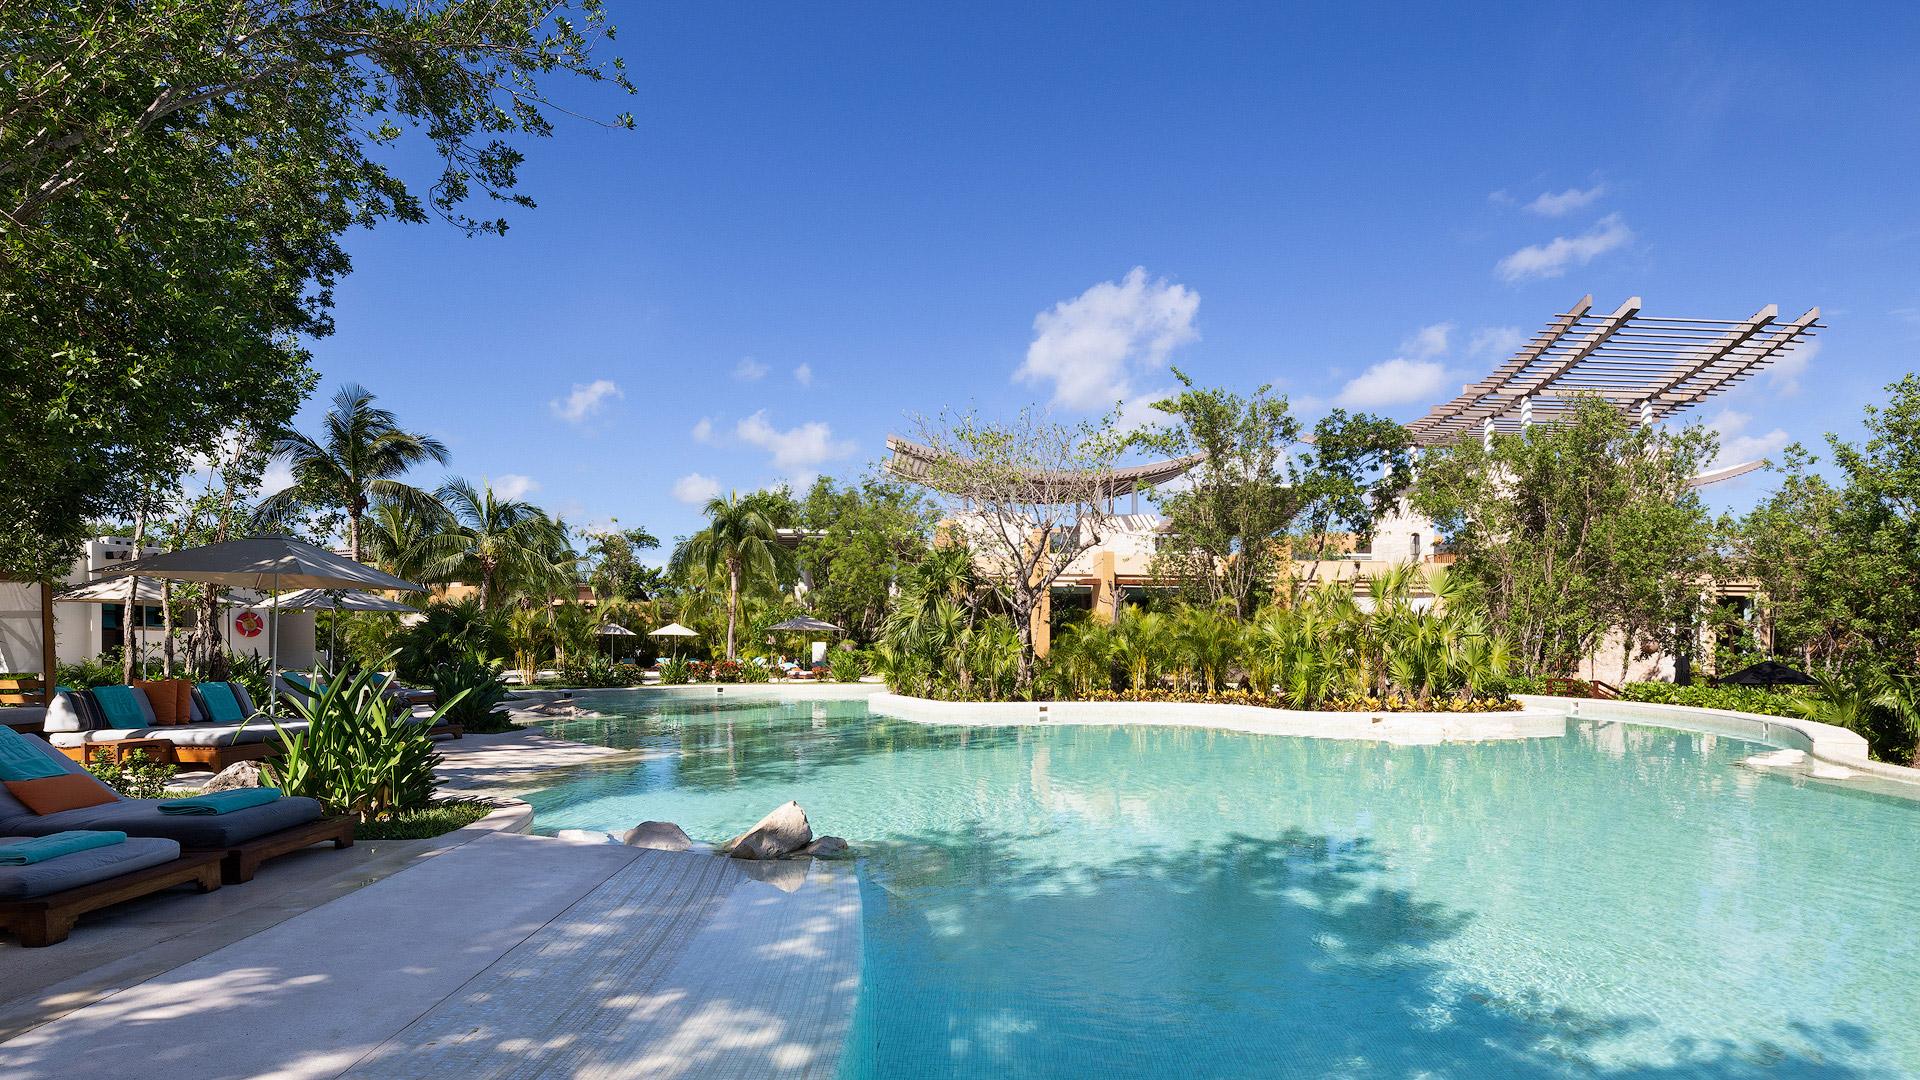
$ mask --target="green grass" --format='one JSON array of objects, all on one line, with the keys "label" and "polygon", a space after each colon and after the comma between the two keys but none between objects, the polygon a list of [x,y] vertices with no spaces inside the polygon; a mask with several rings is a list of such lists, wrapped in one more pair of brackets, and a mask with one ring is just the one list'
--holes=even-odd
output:
[{"label": "green grass", "polygon": [[455,830],[477,821],[492,811],[493,807],[479,802],[450,802],[420,808],[400,811],[388,820],[362,823],[356,826],[355,838],[359,840],[400,840],[432,838]]}]

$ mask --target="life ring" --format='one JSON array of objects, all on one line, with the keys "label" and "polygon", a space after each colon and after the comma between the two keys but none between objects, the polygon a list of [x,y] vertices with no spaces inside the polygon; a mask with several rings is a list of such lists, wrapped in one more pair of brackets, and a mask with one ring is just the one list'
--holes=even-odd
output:
[{"label": "life ring", "polygon": [[257,612],[247,611],[239,614],[235,619],[235,630],[241,637],[252,638],[259,636],[265,627],[264,620]]}]

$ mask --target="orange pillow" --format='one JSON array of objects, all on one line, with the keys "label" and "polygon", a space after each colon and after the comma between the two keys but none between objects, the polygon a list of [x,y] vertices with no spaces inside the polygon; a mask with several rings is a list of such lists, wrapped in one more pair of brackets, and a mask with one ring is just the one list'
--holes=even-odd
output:
[{"label": "orange pillow", "polygon": [[19,781],[6,781],[5,786],[9,793],[36,814],[42,816],[69,810],[115,802],[116,797],[113,792],[91,776],[74,774]]},{"label": "orange pillow", "polygon": [[171,680],[136,681],[132,685],[143,690],[155,712],[155,726],[172,726],[188,724],[191,720],[191,681],[179,679]]}]

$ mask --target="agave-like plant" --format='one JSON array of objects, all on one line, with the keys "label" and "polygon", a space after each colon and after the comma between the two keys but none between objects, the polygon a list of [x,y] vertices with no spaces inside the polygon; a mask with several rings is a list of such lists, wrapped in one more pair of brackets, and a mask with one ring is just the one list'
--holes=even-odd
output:
[{"label": "agave-like plant", "polygon": [[465,690],[443,700],[430,718],[417,718],[382,692],[376,667],[353,665],[333,675],[317,670],[311,682],[320,690],[312,696],[296,695],[293,703],[307,726],[294,730],[274,722],[283,750],[262,764],[269,779],[286,794],[316,798],[330,813],[351,814],[363,821],[379,820],[399,810],[425,806],[433,793],[434,771],[441,759],[426,732],[464,700]]}]

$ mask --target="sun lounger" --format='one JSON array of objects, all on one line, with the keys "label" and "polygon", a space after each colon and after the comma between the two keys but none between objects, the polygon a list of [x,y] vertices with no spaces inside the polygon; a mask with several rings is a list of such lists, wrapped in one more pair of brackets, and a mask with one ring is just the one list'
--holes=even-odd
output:
[{"label": "sun lounger", "polygon": [[326,818],[318,801],[302,797],[284,797],[265,804],[213,815],[170,814],[161,812],[162,800],[124,798],[93,779],[79,764],[39,740],[5,731],[0,738],[11,736],[40,747],[45,756],[68,773],[86,777],[110,798],[98,804],[37,814],[4,788],[0,788],[0,836],[42,836],[71,829],[118,830],[131,836],[170,839],[189,852],[220,853],[226,882],[247,881],[265,859],[329,840],[339,849],[353,844],[352,818]]},{"label": "sun lounger", "polygon": [[[0,866],[0,929],[6,929],[24,947],[43,947],[65,940],[78,917],[94,910],[189,883],[204,893],[221,887],[220,853],[182,854],[179,843],[163,838],[129,837],[122,842],[80,850],[22,866]],[[28,839],[19,837],[0,837],[0,854]]]},{"label": "sun lounger", "polygon": [[[202,700],[194,700],[188,723],[164,725],[155,723],[124,727],[105,726],[105,718],[79,695],[59,693],[43,722],[46,739],[72,760],[88,762],[97,747],[129,740],[160,740],[169,744],[172,762],[207,765],[217,771],[238,761],[263,759],[279,752],[281,737],[272,720],[254,712],[251,700],[243,696],[228,706],[238,705],[239,722],[220,722],[209,719]],[[289,731],[304,730],[306,722],[284,717],[279,726]],[[135,686],[129,690],[136,705],[145,703],[144,691]],[[245,695],[244,687],[235,693]]]}]

